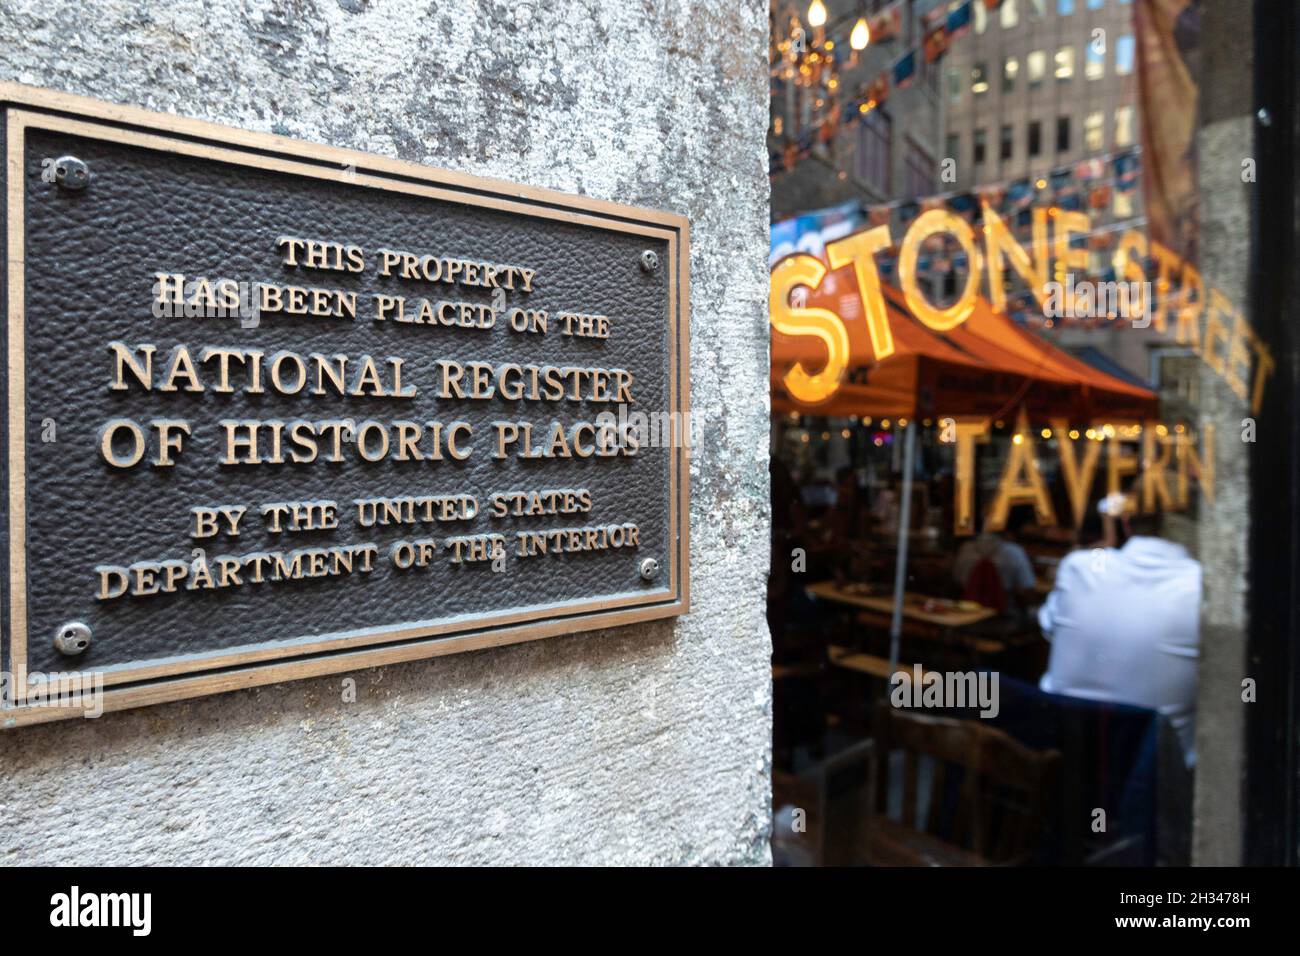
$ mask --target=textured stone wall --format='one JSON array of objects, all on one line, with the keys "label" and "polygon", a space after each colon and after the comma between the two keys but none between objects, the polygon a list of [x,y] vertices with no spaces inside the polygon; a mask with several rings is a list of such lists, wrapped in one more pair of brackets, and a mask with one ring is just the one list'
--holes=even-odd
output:
[{"label": "textured stone wall", "polygon": [[[1215,426],[1215,499],[1212,507],[1200,507],[1197,536],[1204,584],[1201,618],[1201,650],[1197,705],[1197,770],[1194,809],[1193,862],[1199,865],[1240,865],[1242,847],[1242,790],[1246,748],[1242,679],[1251,676],[1246,655],[1250,456],[1253,445],[1242,441],[1242,421],[1251,412],[1215,372],[1201,366],[1199,422]],[[1252,16],[1250,5],[1214,0],[1202,6],[1199,127],[1197,137],[1200,202],[1200,264],[1206,287],[1214,286],[1255,321],[1249,312],[1250,192],[1256,186],[1241,181],[1242,159],[1254,155],[1252,103]],[[1278,424],[1261,421],[1258,441],[1276,440]]]},{"label": "textured stone wall", "polygon": [[763,612],[768,557],[766,256],[769,193],[766,172],[766,7],[757,0],[553,0],[547,3],[371,0],[183,0],[179,2],[0,0],[0,78],[607,199],[681,212],[692,221],[692,407],[709,416],[692,464],[692,615],[682,619],[358,672],[356,703],[343,703],[339,676],[0,733],[0,859],[7,863],[765,863],[769,860],[770,645]]}]

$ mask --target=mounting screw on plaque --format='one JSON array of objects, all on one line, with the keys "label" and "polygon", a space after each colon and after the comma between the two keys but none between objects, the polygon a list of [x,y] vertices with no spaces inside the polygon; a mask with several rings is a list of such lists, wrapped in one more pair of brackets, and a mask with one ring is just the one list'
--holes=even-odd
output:
[{"label": "mounting screw on plaque", "polygon": [[640,262],[642,270],[648,273],[653,273],[657,271],[659,266],[659,258],[657,253],[652,250],[646,250],[641,253]]},{"label": "mounting screw on plaque", "polygon": [[659,565],[657,560],[653,558],[645,558],[640,565],[640,573],[643,579],[647,580],[651,580],[655,578],[659,569]]},{"label": "mounting screw on plaque", "polygon": [[63,156],[56,160],[54,166],[54,182],[65,190],[78,191],[87,187],[90,177],[90,173],[86,163],[73,156]]},{"label": "mounting screw on plaque", "polygon": [[67,656],[75,656],[84,652],[91,644],[92,632],[86,624],[79,622],[69,622],[60,627],[54,639],[54,645],[58,651]]}]

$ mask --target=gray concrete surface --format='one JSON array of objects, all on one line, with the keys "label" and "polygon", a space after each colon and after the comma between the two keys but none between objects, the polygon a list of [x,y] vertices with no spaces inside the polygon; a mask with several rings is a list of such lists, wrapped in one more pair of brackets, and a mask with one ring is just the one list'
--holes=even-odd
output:
[{"label": "gray concrete surface", "polygon": [[[1210,368],[1201,366],[1199,421],[1215,424],[1215,502],[1199,507],[1198,556],[1203,566],[1200,667],[1197,704],[1197,770],[1195,787],[1192,858],[1196,865],[1240,865],[1242,849],[1242,793],[1246,744],[1242,680],[1250,675],[1246,659],[1250,452],[1254,445],[1242,441],[1242,422],[1250,410]],[[1202,6],[1200,79],[1201,113],[1197,138],[1200,203],[1200,265],[1207,288],[1213,286],[1249,315],[1248,272],[1250,257],[1249,191],[1257,187],[1241,180],[1242,160],[1253,154],[1251,6],[1216,0]],[[1285,424],[1258,420],[1256,442],[1278,441]]]},{"label": "gray concrete surface", "polygon": [[692,220],[692,407],[710,415],[692,465],[693,614],[684,619],[356,673],[357,701],[344,704],[339,676],[0,734],[0,860],[6,863],[767,863],[770,819],[770,644],[763,613],[768,554],[767,347],[766,7],[755,0],[489,2],[183,0],[179,2],[0,1],[0,78],[685,214]]}]

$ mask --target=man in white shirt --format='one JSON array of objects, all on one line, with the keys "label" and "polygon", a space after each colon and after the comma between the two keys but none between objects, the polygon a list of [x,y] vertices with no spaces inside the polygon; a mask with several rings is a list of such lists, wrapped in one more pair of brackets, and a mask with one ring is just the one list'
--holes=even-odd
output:
[{"label": "man in white shirt", "polygon": [[1141,705],[1168,716],[1179,736],[1188,765],[1195,763],[1194,729],[1201,567],[1183,547],[1155,536],[1159,528],[1159,515],[1135,515],[1126,519],[1131,536],[1122,548],[1101,548],[1072,552],[1061,561],[1052,593],[1038,614],[1043,633],[1052,643],[1048,669],[1039,683],[1042,690],[1076,697]]}]

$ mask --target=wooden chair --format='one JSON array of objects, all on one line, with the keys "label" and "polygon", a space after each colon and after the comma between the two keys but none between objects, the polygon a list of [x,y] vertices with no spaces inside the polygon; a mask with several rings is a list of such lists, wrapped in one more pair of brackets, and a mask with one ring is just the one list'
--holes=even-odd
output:
[{"label": "wooden chair", "polygon": [[[873,866],[976,866],[1025,864],[1031,860],[1044,825],[1060,761],[1059,751],[1035,752],[977,719],[961,720],[902,711],[881,702],[875,714],[875,801],[866,839],[866,858]],[[903,750],[901,822],[887,818],[890,777],[890,754],[897,749]],[[917,808],[923,756],[932,766],[923,818]]]},{"label": "wooden chair", "polygon": [[868,739],[857,742],[814,765],[798,776],[773,772],[773,811],[784,804],[803,810],[805,829],[802,833],[785,832],[779,823],[773,835],[774,857],[781,849],[786,860],[797,859],[814,866],[841,866],[864,862],[860,854],[865,841],[865,831],[871,808],[873,740]]}]

